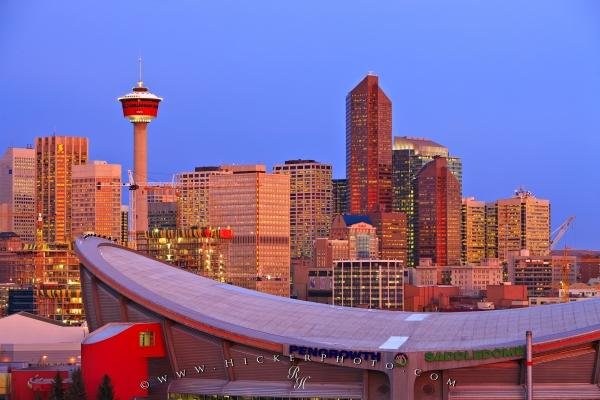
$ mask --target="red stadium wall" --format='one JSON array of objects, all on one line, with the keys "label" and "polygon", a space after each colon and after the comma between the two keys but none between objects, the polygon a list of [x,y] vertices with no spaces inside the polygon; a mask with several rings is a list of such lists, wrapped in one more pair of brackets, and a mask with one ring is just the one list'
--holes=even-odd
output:
[{"label": "red stadium wall", "polygon": [[[56,375],[57,371],[49,368],[48,369],[32,370],[33,369],[16,370],[12,370],[11,375],[11,400],[35,400],[35,392],[40,392],[40,400],[48,400],[51,388],[51,383],[45,384],[37,384],[32,387],[27,383],[33,377],[40,378],[53,379]],[[59,373],[64,380],[69,377],[69,372],[65,370],[59,371]],[[69,384],[64,384],[65,391]]]},{"label": "red stadium wall", "polygon": [[[165,348],[160,325],[156,323],[135,323],[123,331],[94,343],[85,343],[93,339],[94,334],[102,334],[102,329],[96,331],[86,339],[82,345],[82,372],[88,398],[96,398],[98,388],[105,374],[109,376],[115,391],[115,399],[128,400],[137,397],[144,397],[148,395],[148,391],[140,386],[140,382],[144,381],[148,376],[148,358],[165,356]],[[140,336],[141,332],[152,332],[154,340],[152,345],[142,347],[140,343]]]}]

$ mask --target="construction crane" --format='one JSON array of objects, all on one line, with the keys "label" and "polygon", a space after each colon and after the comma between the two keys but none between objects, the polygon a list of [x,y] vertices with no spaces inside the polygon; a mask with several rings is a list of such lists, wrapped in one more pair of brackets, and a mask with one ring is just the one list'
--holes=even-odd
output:
[{"label": "construction crane", "polygon": [[550,238],[550,250],[553,250],[564,235],[572,223],[575,219],[575,216],[570,216],[556,229],[551,233]]}]

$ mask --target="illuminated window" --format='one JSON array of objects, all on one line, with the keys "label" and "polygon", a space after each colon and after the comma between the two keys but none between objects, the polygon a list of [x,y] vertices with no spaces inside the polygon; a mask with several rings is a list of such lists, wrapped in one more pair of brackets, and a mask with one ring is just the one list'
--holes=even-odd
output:
[{"label": "illuminated window", "polygon": [[154,332],[140,332],[139,335],[139,346],[142,347],[150,347],[154,346],[155,343],[154,338]]}]

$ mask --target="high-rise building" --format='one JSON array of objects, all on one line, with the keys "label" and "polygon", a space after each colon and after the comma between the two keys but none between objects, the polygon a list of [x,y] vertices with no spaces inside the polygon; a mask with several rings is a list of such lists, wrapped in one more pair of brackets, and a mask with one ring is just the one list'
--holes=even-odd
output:
[{"label": "high-rise building", "polygon": [[19,270],[22,266],[21,261],[15,256],[15,252],[20,251],[23,246],[23,241],[15,232],[0,232],[0,283],[14,283],[12,284],[22,283],[31,284],[31,279],[21,280],[24,274],[20,274]]},{"label": "high-rise building", "polygon": [[[156,183],[146,184],[146,190],[148,230],[172,230],[176,229],[177,215],[177,190],[176,186],[172,184]],[[138,230],[136,235],[142,239],[146,235]]]},{"label": "high-rise building", "polygon": [[376,229],[379,240],[379,250],[381,258],[387,260],[400,260],[406,266],[408,253],[407,238],[407,220],[406,213],[400,212],[376,212],[368,214]]},{"label": "high-rise building", "polygon": [[461,251],[461,184],[448,167],[446,158],[438,157],[426,165],[417,175],[417,191],[416,195],[417,205],[417,230],[416,251],[418,258],[431,258],[436,265],[454,265],[460,263]]},{"label": "high-rise building", "polygon": [[213,227],[230,227],[235,233],[230,245],[230,264],[227,271],[232,284],[272,294],[289,297],[290,293],[290,177],[282,174],[267,174],[264,165],[252,165],[248,166],[224,166],[233,173],[212,175],[209,179],[209,219]]},{"label": "high-rise building", "polygon": [[345,260],[334,262],[333,271],[333,304],[343,306],[377,309],[403,310],[403,267],[402,262],[394,260]]},{"label": "high-rise building", "polygon": [[346,179],[332,179],[332,215],[345,214],[349,214],[348,199],[348,188]]},{"label": "high-rise building", "polygon": [[416,176],[423,167],[437,157],[446,158],[448,167],[461,184],[462,182],[462,163],[460,158],[449,155],[448,148],[428,139],[409,137],[394,137],[392,154],[393,162],[392,178],[393,192],[393,210],[397,212],[404,212],[407,216],[407,229],[408,265],[413,266],[418,264],[417,256],[415,251],[416,247],[417,204],[416,197]]},{"label": "high-rise building", "polygon": [[36,211],[38,215],[38,229],[36,240],[45,243],[69,243],[72,237],[72,169],[74,165],[86,164],[88,157],[88,139],[83,137],[50,136],[36,138],[35,150],[36,154]]},{"label": "high-rise building", "polygon": [[148,180],[147,165],[147,126],[153,119],[157,117],[159,105],[162,99],[149,91],[144,85],[141,74],[141,59],[140,62],[140,76],[136,87],[133,88],[131,92],[117,99],[122,103],[123,114],[133,125],[134,144],[133,149],[134,166],[133,171],[133,177],[135,184],[139,186],[139,189],[133,192],[135,209],[130,211],[133,215],[131,217],[131,228],[136,234],[144,235],[148,228],[148,205],[145,187]]},{"label": "high-rise building", "polygon": [[392,167],[392,104],[390,100],[379,86],[378,77],[369,73],[356,87],[349,92],[346,98],[346,175],[348,182],[348,190],[349,212],[353,214],[364,214],[376,211],[391,211],[392,203],[392,185],[391,181]]},{"label": "high-rise building", "polygon": [[5,252],[0,252],[0,267],[12,266],[11,281],[21,288],[30,290],[36,303],[35,309],[39,315],[69,324],[80,324],[85,319],[81,296],[81,288],[79,272],[79,261],[72,250],[71,243],[58,243],[44,244],[24,244],[23,248]]},{"label": "high-rise building", "polygon": [[232,229],[215,229],[208,226],[200,229],[192,228],[188,229],[166,230],[153,229],[147,233],[144,239],[139,239],[137,251],[147,255],[167,262],[191,272],[222,282],[231,282],[227,275],[229,260],[229,245],[233,236]]},{"label": "high-rise building", "polygon": [[497,232],[498,254],[499,259],[506,260],[510,253],[526,249],[530,251],[532,255],[544,255],[549,254],[550,248],[550,204],[549,200],[538,199],[531,193],[522,189],[518,189],[513,198],[497,200],[496,204],[497,210]]},{"label": "high-rise building", "polygon": [[125,205],[122,205],[120,211],[120,243],[125,246],[129,245],[128,244],[129,232],[129,206]]},{"label": "high-rise building", "polygon": [[498,258],[498,229],[497,208],[497,204],[494,202],[486,202],[485,205],[485,258]]},{"label": "high-rise building", "polygon": [[476,264],[486,257],[486,206],[484,202],[475,200],[474,196],[467,198],[463,198],[462,203],[461,236],[462,250],[461,255],[461,259],[464,264]]},{"label": "high-rise building", "polygon": [[31,148],[11,148],[7,149],[0,159],[0,232],[15,232],[24,242],[33,243],[35,239],[35,223],[36,219],[35,206],[35,178],[36,166],[35,151]]},{"label": "high-rise building", "polygon": [[73,240],[81,234],[92,233],[108,236],[117,239],[121,238],[121,166],[117,164],[109,164],[105,161],[94,161],[87,164],[73,166],[72,173],[72,234]]},{"label": "high-rise building", "polygon": [[23,251],[26,257],[28,252],[33,256],[36,282],[34,286],[37,302],[38,315],[61,321],[66,324],[76,325],[82,323],[85,319],[81,295],[81,287],[79,269],[79,261],[70,244],[64,244],[36,245]]},{"label": "high-rise building", "polygon": [[284,164],[274,165],[273,174],[282,174],[290,176],[290,243],[292,259],[312,259],[314,240],[319,237],[328,237],[330,228],[332,215],[332,168],[330,164],[325,164],[310,160],[288,160]]},{"label": "high-rise building", "polygon": [[208,209],[209,179],[211,175],[228,173],[232,173],[219,167],[209,167],[198,167],[192,172],[181,172],[176,175],[176,184],[179,191],[179,195],[177,201],[177,228],[181,229],[200,228],[209,225],[208,216]]}]

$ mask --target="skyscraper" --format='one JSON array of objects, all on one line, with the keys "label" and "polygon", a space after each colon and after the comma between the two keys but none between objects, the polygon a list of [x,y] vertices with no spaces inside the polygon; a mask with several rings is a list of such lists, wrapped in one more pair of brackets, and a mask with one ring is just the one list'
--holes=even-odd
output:
[{"label": "skyscraper", "polygon": [[348,190],[349,212],[353,214],[363,214],[375,211],[391,211],[392,201],[391,184],[392,162],[392,104],[390,100],[379,86],[378,77],[369,73],[346,97],[346,175],[348,182]]},{"label": "skyscraper", "polygon": [[477,201],[474,197],[471,197],[462,199],[461,237],[462,249],[461,258],[462,262],[470,264],[482,262],[480,261],[486,257],[486,222],[485,203],[481,201]]},{"label": "skyscraper", "polygon": [[450,170],[446,159],[442,157],[437,157],[423,168],[417,175],[417,228],[417,258],[431,258],[435,265],[454,265],[460,263],[461,251],[461,186],[458,180]]},{"label": "skyscraper", "polygon": [[15,232],[25,242],[33,243],[35,239],[35,223],[36,219],[35,206],[35,173],[36,169],[35,152],[32,148],[8,148],[0,160],[0,231],[6,231]]},{"label": "skyscraper", "polygon": [[209,204],[209,221],[213,227],[230,227],[234,233],[230,248],[230,262],[227,273],[230,283],[263,292],[286,297],[290,296],[290,177],[282,174],[266,174],[265,165],[252,165],[248,166],[224,166],[223,168],[231,170],[231,174],[210,175]]},{"label": "skyscraper", "polygon": [[210,175],[230,173],[231,175],[231,171],[227,171],[219,167],[205,166],[207,167],[196,167],[193,171],[187,172],[183,172],[176,174],[176,182],[179,193],[177,200],[177,228],[181,229],[200,228],[209,225],[208,216],[208,203]]},{"label": "skyscraper", "polygon": [[36,154],[36,210],[39,220],[37,239],[45,243],[69,243],[72,236],[72,198],[71,194],[72,186],[72,167],[76,165],[85,164],[88,158],[88,139],[83,137],[49,136],[36,138],[35,150]]},{"label": "skyscraper", "polygon": [[515,192],[514,198],[497,200],[497,231],[498,257],[504,260],[508,258],[511,252],[516,252],[524,249],[529,250],[532,256],[545,255],[549,254],[550,248],[550,204],[549,200],[538,199],[530,192],[520,189]]},{"label": "skyscraper", "polygon": [[348,192],[347,179],[332,179],[332,215],[344,214],[348,214],[349,210],[348,203]]},{"label": "skyscraper", "polygon": [[498,227],[497,202],[486,202],[485,205],[485,258],[498,258]]},{"label": "skyscraper", "polygon": [[313,241],[319,237],[328,237],[330,228],[332,213],[332,168],[330,164],[325,164],[310,160],[289,160],[284,163],[273,167],[273,173],[288,175],[290,179],[290,243],[292,259],[311,259],[313,252]]},{"label": "skyscraper", "polygon": [[416,252],[416,226],[417,222],[416,177],[420,170],[436,157],[442,157],[447,159],[448,168],[462,184],[462,163],[460,158],[449,155],[448,148],[425,138],[405,137],[394,137],[393,146],[393,169],[392,173],[393,191],[393,211],[407,213],[407,229],[408,265],[413,266],[418,264]]},{"label": "skyscraper", "polygon": [[128,244],[129,232],[129,205],[121,205],[120,212],[120,243],[125,246],[129,245]]},{"label": "skyscraper", "polygon": [[72,175],[72,233],[73,241],[77,236],[87,233],[94,233],[109,236],[116,239],[121,237],[120,215],[121,207],[121,166],[117,164],[109,164],[105,161],[94,161],[87,164],[73,166]]},{"label": "skyscraper", "polygon": [[[147,216],[148,224],[148,230],[163,229],[176,229],[177,205],[177,188],[173,184],[163,183],[152,183],[146,185]],[[137,235],[140,240],[144,240],[147,236],[139,231]]]},{"label": "skyscraper", "polygon": [[400,260],[405,266],[407,262],[407,221],[406,214],[402,212],[375,212],[369,214],[370,219],[377,230],[377,234],[379,238],[379,248],[381,259],[388,260]]}]

